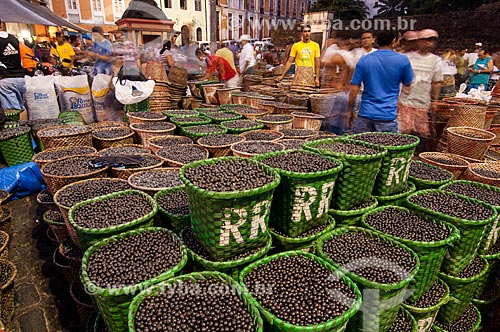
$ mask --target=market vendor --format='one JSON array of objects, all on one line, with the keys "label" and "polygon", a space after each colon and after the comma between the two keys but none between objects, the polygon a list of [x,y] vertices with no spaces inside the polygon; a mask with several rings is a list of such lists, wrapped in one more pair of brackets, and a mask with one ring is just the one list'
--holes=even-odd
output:
[{"label": "market vendor", "polygon": [[224,83],[225,87],[237,87],[238,83],[239,77],[235,69],[234,70],[228,61],[221,57],[216,55],[212,55],[208,57],[208,66],[205,78],[209,78],[211,74],[218,73],[219,82]]}]

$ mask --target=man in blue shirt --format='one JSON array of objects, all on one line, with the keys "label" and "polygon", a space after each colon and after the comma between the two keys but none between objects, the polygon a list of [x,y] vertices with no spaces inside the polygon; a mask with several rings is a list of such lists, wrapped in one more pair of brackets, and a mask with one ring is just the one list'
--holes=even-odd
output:
[{"label": "man in blue shirt", "polygon": [[383,31],[377,36],[378,50],[361,58],[356,67],[351,82],[348,106],[348,121],[351,121],[356,98],[362,83],[364,86],[359,113],[354,126],[354,133],[371,132],[398,132],[397,111],[398,98],[400,91],[400,85],[409,86],[413,79],[413,71],[408,57],[392,50],[397,41],[398,35],[396,31]]},{"label": "man in blue shirt", "polygon": [[94,26],[92,29],[93,51],[87,52],[87,55],[95,59],[94,71],[94,75],[99,74],[111,74],[112,64],[112,46],[111,42],[104,37],[104,32],[102,26]]}]

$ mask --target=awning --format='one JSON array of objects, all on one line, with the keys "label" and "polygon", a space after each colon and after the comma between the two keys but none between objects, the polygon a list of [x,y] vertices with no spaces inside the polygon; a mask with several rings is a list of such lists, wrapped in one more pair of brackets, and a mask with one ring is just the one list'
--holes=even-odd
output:
[{"label": "awning", "polygon": [[3,8],[0,12],[0,19],[4,22],[13,22],[31,24],[38,24],[50,26],[58,26],[70,28],[77,31],[84,32],[88,32],[88,30],[82,28],[62,18],[53,12],[48,8],[42,5],[34,4],[24,0],[0,0],[0,8]]}]

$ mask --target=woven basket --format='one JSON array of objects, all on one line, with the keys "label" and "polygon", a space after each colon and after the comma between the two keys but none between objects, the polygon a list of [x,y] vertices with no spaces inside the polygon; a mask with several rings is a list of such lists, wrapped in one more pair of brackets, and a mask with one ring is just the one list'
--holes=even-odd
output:
[{"label": "woven basket", "polygon": [[196,241],[196,239],[190,238],[192,239],[186,238],[188,231],[191,231],[190,226],[186,226],[180,233],[180,236],[186,245],[190,259],[190,264],[193,268],[193,272],[211,271],[215,271],[227,274],[229,276],[237,280],[242,269],[251,263],[267,255],[273,244],[272,238],[269,234],[266,244],[263,247],[259,248],[245,257],[227,261],[221,262],[214,261],[206,255],[201,255],[190,248],[187,241]]},{"label": "woven basket", "polygon": [[406,302],[402,304],[402,307],[409,311],[416,321],[418,328],[419,326],[418,332],[428,332],[432,331],[432,326],[435,320],[440,307],[449,301],[449,295],[450,291],[448,285],[440,279],[438,278],[435,283],[440,283],[446,290],[445,295],[433,306],[423,308],[417,307],[407,303]]},{"label": "woven basket", "polygon": [[[185,165],[185,163],[183,162],[165,158],[161,156],[162,149],[163,150],[167,150],[171,147],[164,147],[159,150],[156,154],[156,156],[162,160],[168,165],[172,167],[181,167]],[[204,153],[205,157],[199,160],[207,159],[209,156],[209,151],[205,148],[196,144],[183,144],[182,147],[189,148],[194,148],[195,150],[199,150]]]},{"label": "woven basket", "polygon": [[248,104],[252,107],[258,109],[262,109],[262,107],[261,103],[264,102],[275,102],[275,98],[273,97],[260,94],[256,94],[258,95],[248,96],[247,99],[247,104]]},{"label": "woven basket", "polygon": [[6,190],[0,189],[0,205],[6,204],[9,200],[11,196],[11,194]]},{"label": "woven basket", "polygon": [[231,125],[232,121],[227,121],[221,122],[221,124],[220,125],[228,130],[228,133],[236,134],[240,134],[244,132],[261,129],[265,126],[261,123],[253,120],[246,119],[242,120],[241,119],[239,120],[234,120],[236,121],[247,124],[253,125],[252,127],[242,128],[238,128],[238,129],[231,127]]},{"label": "woven basket", "polygon": [[[119,234],[98,242],[86,251],[83,258],[80,278],[85,288],[93,290],[92,297],[97,306],[101,315],[109,330],[115,332],[124,331],[128,331],[128,308],[135,295],[151,286],[170,278],[181,272],[188,259],[186,248],[180,239],[170,231],[162,228],[146,228],[139,230],[134,230]],[[88,272],[88,267],[89,261],[93,254],[99,251],[101,247],[113,243],[144,232],[162,232],[173,238],[175,242],[182,252],[182,261],[171,269],[166,271],[151,279],[142,282],[138,284],[117,288],[103,288],[94,283],[89,277]]]},{"label": "woven basket", "polygon": [[11,109],[5,109],[4,112],[5,116],[6,116],[8,121],[19,121],[20,119],[20,114],[25,110]]},{"label": "woven basket", "polygon": [[[402,136],[407,138],[414,139],[414,142],[406,145],[395,146],[379,144],[380,146],[386,149],[387,153],[382,160],[382,164],[373,189],[373,194],[377,196],[388,196],[400,193],[407,187],[409,169],[414,152],[420,140],[417,136],[389,133],[376,133],[380,135],[389,135],[393,137]],[[353,138],[357,140],[363,140],[363,135],[371,133],[369,133],[354,135]]]},{"label": "woven basket", "polygon": [[275,105],[278,103],[275,101],[268,101],[264,100],[264,101],[259,100],[257,103],[258,104],[257,109],[266,110],[268,114],[271,114],[276,113],[275,110]]},{"label": "woven basket", "polygon": [[127,181],[131,188],[134,189],[142,191],[150,195],[151,196],[153,196],[158,192],[172,187],[147,187],[141,186],[134,184],[134,178],[143,174],[151,172],[155,172],[170,173],[174,172],[177,173],[179,172],[179,168],[172,167],[170,168],[164,167],[166,168],[156,168],[148,170],[138,172],[131,175],[129,177]]},{"label": "woven basket", "polygon": [[[485,227],[483,237],[480,245],[479,246],[478,253],[482,255],[486,254],[490,249],[496,242],[500,234],[499,233],[498,224],[500,220],[500,217],[496,217],[498,218],[492,224]],[[438,189],[445,191],[454,192],[452,186],[455,184],[463,184],[480,189],[485,189],[491,191],[495,195],[500,194],[500,188],[473,181],[458,180],[447,184]],[[489,204],[488,198],[484,199],[478,194],[476,195],[471,195],[471,197],[481,200]],[[494,205],[494,206],[498,213],[500,206]]]},{"label": "woven basket", "polygon": [[4,231],[0,230],[0,259],[7,259],[8,257],[8,248],[9,240],[10,238],[8,233]]},{"label": "woven basket", "polygon": [[[342,138],[336,138],[332,139],[325,139],[308,142],[304,145],[304,149],[320,153],[325,155],[332,156],[342,161],[344,168],[338,176],[331,202],[331,208],[338,210],[350,210],[356,206],[369,200],[373,188],[383,160],[387,153],[386,149],[379,146],[359,141]],[[371,155],[349,155],[345,153],[340,153],[327,150],[317,149],[316,147],[323,143],[332,143],[335,142],[345,142],[375,149],[378,153]]]},{"label": "woven basket", "polygon": [[[360,286],[362,291],[371,290],[378,290],[379,294],[379,299],[384,305],[377,305],[371,304],[367,301],[360,312],[351,319],[350,324],[350,331],[387,331],[393,323],[398,313],[400,306],[404,299],[408,286],[418,271],[420,265],[418,257],[410,248],[384,235],[358,227],[342,227],[332,231],[319,239],[317,245],[317,254],[345,274]],[[366,279],[349,270],[333,261],[323,250],[325,243],[335,237],[350,233],[362,233],[368,236],[377,238],[394,246],[402,249],[411,254],[416,263],[414,270],[403,280],[397,283],[385,284],[377,283]]]},{"label": "woven basket", "polygon": [[245,118],[249,120],[255,120],[257,117],[269,114],[270,113],[266,110],[260,110],[260,112],[256,113],[245,113],[245,109],[240,110],[242,111],[234,111],[237,113],[241,115]]},{"label": "woven basket", "polygon": [[[242,118],[242,115],[239,114],[234,112],[224,112],[220,111],[222,112],[216,112],[205,114],[206,117],[216,124],[220,124],[223,122],[237,120]],[[216,116],[220,114],[223,113],[231,116],[232,117],[224,118],[220,118]]]},{"label": "woven basket", "polygon": [[5,139],[0,140],[0,153],[3,158],[8,166],[14,166],[20,164],[26,163],[31,161],[33,157],[33,151],[31,143],[30,133],[31,129],[27,126],[25,126],[26,129],[12,137]]},{"label": "woven basket", "polygon": [[199,120],[194,122],[192,121],[188,121],[185,119],[190,119],[190,117],[186,117],[184,116],[180,117],[172,116],[174,117],[170,117],[169,121],[179,127],[201,125],[208,124],[212,123],[212,120],[204,116],[197,116],[192,118],[199,118]]},{"label": "woven basket", "polygon": [[[117,192],[87,200],[79,203],[70,208],[69,215],[69,220],[72,226],[76,230],[81,250],[86,250],[95,243],[115,235],[128,231],[136,229],[142,229],[151,225],[153,218],[157,212],[158,206],[152,197],[138,190],[127,190],[125,191]],[[142,196],[146,198],[151,208],[151,211],[140,218],[134,220],[120,225],[103,228],[95,229],[83,227],[79,225],[75,222],[75,215],[81,207],[97,202],[104,202],[109,199],[121,197],[127,195],[135,195]]]},{"label": "woven basket", "polygon": [[[282,169],[274,168],[281,176],[281,181],[279,186],[275,190],[272,200],[269,226],[281,232],[290,237],[298,237],[304,233],[323,224],[327,221],[329,204],[331,199],[336,179],[343,167],[342,162],[334,158],[324,156],[325,159],[336,164],[337,166],[328,170],[306,173],[302,173],[287,171]],[[255,157],[256,160],[265,163],[266,159],[289,154],[291,150],[263,154]],[[306,153],[315,154],[312,152],[302,152]]]},{"label": "woven basket", "polygon": [[338,227],[349,226],[361,226],[361,219],[364,214],[369,212],[376,208],[379,204],[378,200],[374,197],[370,197],[367,202],[368,203],[361,204],[361,208],[357,206],[350,210],[340,210],[330,209],[329,214],[334,217],[335,220]]},{"label": "woven basket", "polygon": [[241,87],[234,87],[230,88],[220,88],[216,90],[216,96],[219,103],[220,104],[229,104],[231,101],[231,94],[234,90],[234,92],[238,92],[241,91]]},{"label": "woven basket", "polygon": [[[101,178],[91,178],[93,179],[88,179],[75,182],[68,185],[58,190],[54,196],[54,200],[55,204],[61,213],[64,219],[66,225],[67,231],[72,241],[79,247],[78,237],[76,231],[69,221],[69,211],[71,207],[66,206],[60,203],[60,196],[64,191],[69,190],[74,186],[83,184],[84,183],[90,183],[94,181],[100,181],[119,182],[128,184],[126,180],[121,179]],[[85,197],[82,201],[87,199]]]},{"label": "woven basket", "polygon": [[[482,159],[489,146],[495,137],[493,133],[479,129],[470,127],[447,127],[448,137],[448,152],[451,153],[475,159]],[[474,138],[466,135],[480,136],[480,138]]]},{"label": "woven basket", "polygon": [[[186,82],[192,95],[198,98],[202,98],[200,90],[201,90],[201,85],[204,83],[208,84],[209,82],[210,81],[202,80],[191,80]],[[215,83],[217,82],[213,81],[209,83]]]},{"label": "woven basket", "polygon": [[311,105],[311,111],[316,114],[324,114],[331,111],[336,99],[336,94],[311,94],[309,97]]},{"label": "woven basket", "polygon": [[[240,150],[240,145],[243,144],[252,144],[253,142],[257,143],[261,143],[261,142],[255,141],[247,141],[239,143],[233,145],[232,144],[230,148],[231,150],[233,155],[239,157],[248,158],[252,158],[258,155],[260,154],[258,153],[251,153],[245,152]],[[263,143],[271,145],[276,147],[277,150],[282,151],[280,150],[285,150],[285,147],[281,144],[277,142],[262,142]]]},{"label": "woven basket", "polygon": [[55,126],[42,129],[37,132],[37,136],[41,141],[44,148],[50,148],[68,146],[92,146],[92,128],[88,126],[76,126],[81,127],[81,131],[76,133],[63,135],[53,136],[49,136],[52,129],[61,128],[66,128],[69,126]]},{"label": "woven basket", "polygon": [[250,87],[252,86],[261,84],[263,80],[262,76],[252,75],[244,75],[243,78],[244,91],[250,91]]},{"label": "woven basket", "polygon": [[[164,164],[164,160],[155,155],[151,156],[158,162],[153,165],[144,167],[126,168],[111,167],[110,172],[111,177],[127,180],[133,174],[138,172],[152,169],[159,168]],[[144,154],[150,156],[152,154]]]},{"label": "woven basket", "polygon": [[138,124],[131,124],[130,127],[133,130],[139,135],[140,141],[145,146],[150,138],[158,136],[173,135],[175,131],[177,125],[171,124],[170,128],[163,130],[150,130],[138,129],[136,125]]},{"label": "woven basket", "polygon": [[[252,160],[246,160],[250,164],[255,164],[268,174],[273,176],[275,180],[259,188],[236,192],[213,192],[202,189],[191,183],[185,176],[186,170],[204,165],[215,164],[230,160],[242,160],[235,157],[223,157],[193,162],[182,167],[180,174],[182,180],[185,184],[188,197],[191,220],[194,234],[203,246],[216,261],[228,260],[246,251],[262,246],[266,241],[270,207],[274,190],[279,185],[280,177],[276,171],[267,166]],[[238,223],[241,217],[239,213],[244,214],[247,221],[238,230],[244,242],[237,241],[232,237],[227,237],[226,230],[220,225]],[[251,233],[252,225],[256,222],[260,223],[256,234]]]},{"label": "woven basket", "polygon": [[406,190],[401,193],[389,196],[375,196],[380,206],[386,206],[390,205],[395,206],[403,206],[406,201],[406,198],[417,190],[415,185],[410,181],[408,181]]},{"label": "woven basket", "polygon": [[244,268],[239,277],[240,284],[246,287],[244,278],[261,265],[266,265],[272,261],[288,257],[301,256],[306,259],[314,261],[323,266],[331,272],[333,280],[341,280],[357,295],[351,306],[345,312],[333,319],[315,325],[303,326],[294,325],[279,318],[272,313],[269,309],[265,307],[252,296],[252,300],[259,310],[262,316],[268,325],[265,331],[295,331],[300,332],[313,331],[324,332],[328,331],[333,332],[340,332],[345,330],[347,323],[360,308],[361,304],[361,293],[355,283],[324,260],[312,254],[301,251],[288,251],[263,258],[255,262]]},{"label": "woven basket", "polygon": [[286,251],[295,250],[302,250],[307,252],[314,253],[315,248],[317,239],[326,234],[332,231],[336,226],[335,220],[332,216],[328,216],[327,222],[322,230],[308,236],[298,237],[291,237],[285,236],[271,228],[269,228],[269,232],[273,239],[274,248],[273,252],[277,253]]},{"label": "woven basket", "polygon": [[116,121],[103,121],[99,122],[96,122],[88,125],[93,130],[97,130],[106,128],[121,127],[128,127],[128,124],[124,122]]},{"label": "woven basket", "polygon": [[461,105],[456,107],[455,107],[451,114],[447,127],[471,127],[475,128],[484,129],[485,120],[486,112],[486,106],[478,105]]},{"label": "woven basket", "polygon": [[268,140],[262,140],[260,141],[273,142],[277,142],[283,138],[284,136],[284,134],[275,130],[264,129],[260,130],[255,130],[242,133],[239,135],[245,138],[245,140],[249,141],[251,141],[247,139],[247,136],[252,134],[253,133],[258,133],[271,134],[276,135],[276,138],[275,138]]},{"label": "woven basket", "polygon": [[197,143],[202,147],[208,150],[209,152],[210,157],[213,158],[229,156],[232,154],[231,147],[232,145],[245,141],[245,137],[241,135],[241,139],[235,143],[224,145],[215,146],[211,146],[204,144],[204,139],[203,137],[199,139]]},{"label": "woven basket", "polygon": [[319,131],[322,123],[325,118],[324,116],[318,114],[303,112],[292,112],[291,115],[294,116],[293,129],[306,129],[310,130]]},{"label": "woven basket", "polygon": [[[45,149],[41,152],[40,152],[33,156],[32,161],[34,161],[40,169],[46,164],[52,161],[69,157],[75,156],[88,155],[92,155],[97,153],[97,149],[89,146],[83,147],[67,147],[51,148]],[[46,155],[55,151],[67,151],[68,153],[63,158],[51,159],[47,158]],[[86,151],[83,153],[79,151],[85,150]],[[75,153],[72,152],[75,151]]]},{"label": "woven basket", "polygon": [[141,117],[140,114],[146,112],[136,112],[137,114],[133,112],[132,112],[127,113],[127,115],[129,120],[129,124],[138,123],[159,122],[166,121],[167,117],[166,116],[162,116],[157,118],[152,118]]},{"label": "woven basket", "polygon": [[[226,134],[228,130],[219,125],[211,124],[210,125],[192,126],[181,128],[181,133],[190,138],[194,141],[198,141],[198,139],[209,135],[218,134]],[[202,126],[209,126],[214,130],[213,131],[205,133],[198,133],[196,132],[197,128]]]},{"label": "woven basket", "polygon": [[290,93],[288,94],[287,95],[287,102],[292,105],[307,107],[309,99],[309,95],[305,94],[300,94]]},{"label": "woven basket", "polygon": [[[122,137],[110,138],[100,138],[96,136],[96,133],[106,131],[112,132],[118,129],[115,127],[113,128],[107,128],[98,130],[94,130],[92,136],[94,145],[98,150],[102,150],[108,148],[116,146],[121,146],[135,143],[134,142],[134,131],[126,127],[126,129],[130,133]],[[118,128],[120,130],[124,130],[125,128]]]},{"label": "woven basket", "polygon": [[[472,329],[466,331],[466,330],[463,331],[467,332],[475,332],[480,331],[482,330],[481,325],[481,314],[477,307],[474,306],[475,311],[476,309],[477,317],[478,317]],[[432,326],[434,332],[449,332],[446,330],[444,330],[435,325]]]},{"label": "woven basket", "polygon": [[10,232],[10,228],[12,217],[12,210],[11,208],[3,207],[4,206],[0,207],[0,230],[5,232],[9,234]]},{"label": "woven basket", "polygon": [[101,156],[119,155],[123,155],[122,153],[118,153],[117,150],[119,151],[122,148],[134,148],[138,150],[132,154],[134,155],[151,154],[151,150],[148,148],[142,145],[138,144],[128,144],[118,147],[113,147],[105,149],[102,150],[97,152],[97,155],[103,157]]},{"label": "woven basket", "polygon": [[433,165],[418,161],[414,160],[409,163],[420,163],[425,165],[430,168],[436,169],[443,172],[447,174],[448,178],[439,181],[435,181],[418,178],[410,175],[409,174],[408,179],[415,184],[417,190],[432,189],[437,189],[441,186],[452,181],[454,177],[453,173]]},{"label": "woven basket", "polygon": [[488,262],[488,266],[486,269],[485,273],[481,276],[475,281],[475,285],[473,293],[473,298],[480,298],[484,291],[494,289],[495,285],[497,282],[497,276],[496,276],[500,261],[500,253],[496,253],[492,254],[486,254],[479,257],[484,259]]},{"label": "woven basket", "polygon": [[[467,180],[479,182],[493,186],[500,187],[500,166],[500,162],[491,162],[489,163],[470,163],[468,166],[467,171],[462,178]],[[482,175],[480,171],[490,171],[490,176]],[[493,177],[495,174],[499,174],[499,177]]]},{"label": "woven basket", "polygon": [[[491,312],[498,299],[500,298],[500,293],[497,294],[497,295],[490,299],[486,300],[482,300],[473,298],[470,302],[480,311],[482,316],[485,317]],[[499,287],[497,286],[493,286],[497,288]]]},{"label": "woven basket", "polygon": [[185,215],[174,214],[167,211],[158,203],[159,199],[163,196],[185,190],[185,187],[183,186],[179,186],[162,190],[157,192],[154,196],[154,200],[155,200],[158,206],[159,215],[160,219],[160,225],[165,228],[172,230],[174,233],[178,234],[181,230],[190,225],[190,218],[189,214]]},{"label": "woven basket", "polygon": [[[95,312],[94,306],[90,298],[89,299],[90,302],[83,302],[75,296],[76,289],[77,287],[81,288],[82,286],[79,281],[73,281],[70,285],[69,292],[76,306],[77,311],[81,322],[84,323],[88,321],[88,320]],[[85,292],[85,290],[81,289],[80,292]]]},{"label": "woven basket", "polygon": [[203,91],[203,95],[205,103],[210,104],[219,104],[218,98],[216,93],[218,89],[220,89],[224,88],[224,84],[218,83],[214,84],[206,84],[202,86]]},{"label": "woven basket", "polygon": [[[464,196],[459,195],[452,193],[429,189],[429,190],[418,191],[407,197],[406,204],[410,209],[431,217],[448,223],[456,227],[460,232],[460,240],[456,241],[452,247],[450,247],[441,267],[442,271],[451,275],[458,275],[472,260],[477,251],[483,235],[485,227],[490,227],[494,222],[498,215],[496,211],[492,206],[480,201]],[[488,209],[492,210],[492,216],[485,220],[466,220],[455,217],[428,209],[415,204],[411,202],[411,198],[418,195],[423,195],[429,193],[441,193],[447,195],[451,195],[462,199],[468,201],[480,204]]]},{"label": "woven basket", "polygon": [[60,176],[48,174],[46,170],[48,166],[53,165],[70,158],[88,158],[91,156],[76,156],[74,157],[70,157],[57,160],[48,163],[42,167],[41,172],[43,176],[45,182],[47,186],[48,191],[53,195],[60,189],[65,186],[71,183],[86,179],[103,177],[107,176],[108,167],[105,167],[94,170],[91,172],[84,174],[68,176]]},{"label": "woven basket", "polygon": [[[416,283],[411,286],[415,290],[409,299],[412,302],[418,300],[435,282],[442,262],[449,246],[460,238],[459,230],[456,227],[438,220],[426,217],[426,216],[402,207],[397,207],[392,206],[388,207],[379,207],[363,215],[361,222],[363,227],[390,237],[397,241],[406,245],[416,253],[420,261],[420,268],[414,277]],[[369,224],[367,218],[378,213],[383,213],[387,208],[394,209],[398,209],[405,212],[410,212],[419,216],[429,222],[437,223],[442,226],[448,229],[450,235],[445,239],[440,241],[426,242],[409,240],[404,238],[382,232]]]},{"label": "woven basket", "polygon": [[76,280],[78,280],[78,278],[74,278],[71,271],[71,267],[70,263],[61,253],[58,246],[54,251],[52,257],[52,261],[59,269],[68,283],[70,283]]},{"label": "woven basket", "polygon": [[419,158],[425,162],[429,164],[434,165],[441,168],[451,172],[454,176],[456,180],[459,178],[467,168],[469,162],[459,156],[451,154],[446,153],[434,152],[423,152],[419,154]]},{"label": "woven basket", "polygon": [[173,109],[169,110],[166,110],[162,111],[162,114],[169,118],[172,117],[190,117],[197,116],[200,114],[199,112],[194,110],[180,109]]},{"label": "woven basket", "polygon": [[17,274],[17,270],[15,265],[11,262],[7,260],[1,259],[0,264],[2,266],[2,270],[9,274],[2,279],[7,280],[0,285],[1,302],[1,316],[2,320],[6,323],[10,323],[12,319],[14,312],[14,304],[15,306],[14,297],[14,280]]},{"label": "woven basket", "polygon": [[274,114],[277,116],[288,116],[290,120],[282,121],[263,120],[262,117],[257,117],[254,121],[262,122],[265,126],[267,129],[279,131],[283,129],[292,129],[293,125],[294,117],[290,115],[284,114]]},{"label": "woven basket", "polygon": [[58,243],[62,243],[69,237],[68,230],[64,221],[62,222],[51,220],[48,216],[48,211],[46,211],[43,215],[43,219],[44,221],[49,227],[53,232],[56,238]]},{"label": "woven basket", "polygon": [[[231,289],[238,297],[240,299],[252,318],[255,328],[252,332],[263,332],[263,322],[256,307],[247,291],[234,280],[224,273],[204,271],[206,272],[201,272],[184,275],[170,279],[157,285],[144,290],[135,297],[130,305],[128,316],[128,329],[125,331],[135,332],[137,331],[135,325],[135,315],[141,304],[147,297],[155,296],[159,294],[167,294],[180,287],[184,289],[181,285],[185,282],[195,283],[197,281],[201,281],[209,279],[213,279],[226,285],[227,285],[227,289]],[[217,292],[213,295],[217,297]]]},{"label": "woven basket", "polygon": [[469,278],[460,278],[443,273],[439,273],[439,277],[446,282],[450,289],[450,295],[453,299],[449,302],[441,307],[438,314],[438,320],[446,324],[450,324],[462,315],[470,304],[476,286],[475,282],[485,274],[488,268],[488,261],[481,257],[485,264],[483,270],[473,277]]},{"label": "woven basket", "polygon": [[[153,137],[148,140],[148,145],[151,150],[155,155],[157,151],[163,147],[172,145],[191,144],[194,142],[189,138],[184,136],[171,135],[167,135],[165,136],[157,136]],[[157,142],[161,140],[171,140],[172,144],[166,145],[161,145]]]}]

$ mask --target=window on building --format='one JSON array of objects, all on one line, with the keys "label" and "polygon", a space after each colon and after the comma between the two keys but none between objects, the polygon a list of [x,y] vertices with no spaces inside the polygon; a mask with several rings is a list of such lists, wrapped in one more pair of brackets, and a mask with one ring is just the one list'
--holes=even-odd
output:
[{"label": "window on building", "polygon": [[102,3],[101,0],[92,0],[93,11],[96,13],[101,13],[103,9]]},{"label": "window on building", "polygon": [[263,15],[264,11],[264,0],[260,0],[259,9],[260,9],[260,13],[262,13]]},{"label": "window on building", "polygon": [[180,0],[180,9],[187,10],[187,0]]},{"label": "window on building", "polygon": [[275,3],[274,0],[270,0],[270,14],[273,14],[274,12]]},{"label": "window on building", "polygon": [[113,0],[114,12],[115,17],[122,17],[123,13],[125,9],[124,0]]},{"label": "window on building", "polygon": [[285,9],[287,18],[289,15],[290,17],[290,0],[286,0],[286,7]]},{"label": "window on building", "polygon": [[164,0],[164,7],[167,8],[172,8],[172,0]]},{"label": "window on building", "polygon": [[196,30],[196,37],[197,41],[202,41],[202,30],[199,26]]},{"label": "window on building", "polygon": [[292,11],[294,18],[297,14],[297,0],[294,0],[293,3],[293,11]]},{"label": "window on building", "polygon": [[244,34],[243,31],[243,23],[244,25],[243,16],[241,15],[239,15],[238,27],[239,29],[239,36],[243,35]]},{"label": "window on building", "polygon": [[67,5],[69,10],[78,10],[78,1],[76,0],[67,0]]},{"label": "window on building", "polygon": [[195,0],[195,11],[202,11],[201,0]]},{"label": "window on building", "polygon": [[232,13],[228,13],[228,38],[229,40],[233,39],[233,15]]},{"label": "window on building", "polygon": [[277,11],[276,16],[281,16],[281,10],[282,0],[277,0]]}]

